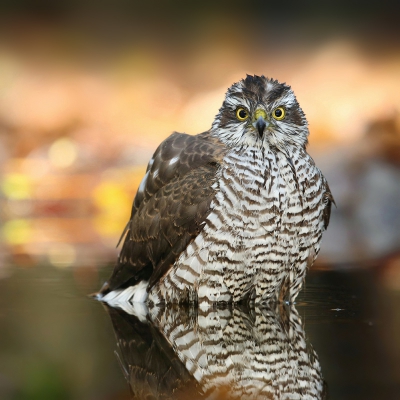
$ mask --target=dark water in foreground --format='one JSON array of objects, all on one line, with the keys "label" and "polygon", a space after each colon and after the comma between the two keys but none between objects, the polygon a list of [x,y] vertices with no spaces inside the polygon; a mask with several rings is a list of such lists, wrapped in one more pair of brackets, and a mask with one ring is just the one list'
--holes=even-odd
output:
[{"label": "dark water in foreground", "polygon": [[[143,323],[121,311],[109,309],[85,296],[100,286],[99,279],[86,272],[71,269],[59,270],[48,267],[37,267],[33,269],[13,269],[11,275],[0,280],[0,399],[131,399],[130,386],[137,392],[168,397],[173,392],[176,398],[198,398],[225,394],[227,398],[258,393],[268,398],[268,392],[286,394],[291,391],[302,394],[292,398],[307,398],[307,393],[331,399],[400,399],[400,291],[386,289],[374,270],[354,270],[345,272],[311,271],[295,307],[217,309],[206,312],[192,309],[151,309],[150,322]],[[228,385],[219,385],[228,380]]]}]

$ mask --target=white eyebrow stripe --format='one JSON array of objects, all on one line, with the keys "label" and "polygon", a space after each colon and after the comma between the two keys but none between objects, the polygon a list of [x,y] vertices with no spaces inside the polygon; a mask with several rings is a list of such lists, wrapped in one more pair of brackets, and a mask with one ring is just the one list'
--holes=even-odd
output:
[{"label": "white eyebrow stripe", "polygon": [[290,91],[287,93],[279,99],[277,99],[274,103],[274,104],[278,104],[279,103],[286,106],[293,105],[296,101],[296,99],[293,93],[293,92]]}]

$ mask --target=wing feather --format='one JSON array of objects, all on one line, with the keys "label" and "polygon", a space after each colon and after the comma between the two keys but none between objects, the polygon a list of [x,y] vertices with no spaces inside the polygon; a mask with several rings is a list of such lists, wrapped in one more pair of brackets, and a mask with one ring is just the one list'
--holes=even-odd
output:
[{"label": "wing feather", "polygon": [[324,229],[326,230],[328,226],[330,221],[330,217],[331,213],[332,203],[336,206],[336,204],[330,189],[328,183],[325,178],[323,178],[324,188],[325,186],[325,191],[323,195],[323,201],[325,205],[325,207],[323,211]]},{"label": "wing feather", "polygon": [[130,220],[121,237],[125,236],[117,264],[107,285],[102,289],[102,293],[132,285],[143,279],[149,279],[149,289],[166,273],[189,243],[200,233],[205,219],[209,212],[210,204],[215,194],[212,186],[216,179],[217,171],[225,151],[225,146],[206,132],[197,136],[175,133],[161,143],[148,165],[146,174],[134,199]]}]

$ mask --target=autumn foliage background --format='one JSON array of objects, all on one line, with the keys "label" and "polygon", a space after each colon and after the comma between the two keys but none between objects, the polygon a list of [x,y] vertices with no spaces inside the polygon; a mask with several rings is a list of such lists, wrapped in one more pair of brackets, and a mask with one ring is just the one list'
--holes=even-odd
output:
[{"label": "autumn foliage background", "polygon": [[222,102],[226,88],[247,74],[262,74],[286,82],[292,86],[308,118],[311,132],[309,151],[328,178],[337,203],[330,229],[324,237],[319,264],[327,268],[345,267],[352,263],[368,267],[376,259],[386,259],[387,271],[382,280],[400,290],[399,258],[400,116],[400,54],[397,10],[394,4],[363,2],[362,7],[338,1],[334,9],[325,4],[292,2],[206,2],[188,4],[184,2],[72,1],[2,2],[0,33],[0,132],[2,249],[0,271],[6,276],[14,266],[26,268],[44,264],[85,269],[94,280],[101,266],[114,262],[117,252],[115,245],[129,217],[132,200],[148,161],[158,144],[174,130],[194,134],[208,129]]},{"label": "autumn foliage background", "polygon": [[398,310],[400,287],[400,2],[387,0],[354,2],[237,0],[223,1],[143,0],[0,0],[0,399],[130,399],[120,364],[112,325],[102,306],[86,296],[99,289],[110,274],[118,253],[115,246],[129,218],[132,201],[148,161],[159,143],[174,131],[196,134],[209,128],[222,103],[227,87],[247,74],[263,74],[291,85],[308,119],[310,131],[308,150],[329,181],[336,203],[328,231],[324,234],[321,252],[297,303],[307,335],[318,353],[332,398],[397,398],[400,376],[400,322]]}]

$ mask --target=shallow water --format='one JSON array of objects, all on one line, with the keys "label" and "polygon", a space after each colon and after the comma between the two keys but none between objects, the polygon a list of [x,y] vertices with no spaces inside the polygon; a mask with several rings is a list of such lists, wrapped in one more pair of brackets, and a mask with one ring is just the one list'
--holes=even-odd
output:
[{"label": "shallow water", "polygon": [[[261,398],[273,393],[304,393],[292,398],[306,398],[305,389],[299,389],[292,378],[299,371],[303,371],[316,398],[343,399],[400,399],[400,291],[386,289],[377,268],[342,271],[312,271],[307,275],[306,285],[294,307],[213,310],[209,312],[194,310],[153,310],[145,324],[122,312],[108,309],[85,295],[99,288],[101,279],[92,268],[56,269],[45,265],[27,269],[9,268],[10,274],[0,280],[0,399],[128,399],[132,397],[131,391],[176,398],[198,397],[224,395],[226,399],[249,394]],[[202,355],[193,347],[188,353],[185,340],[200,343],[207,356],[202,358],[198,370],[189,367]],[[172,333],[178,331],[190,335],[180,341]],[[105,267],[100,273],[106,277],[109,271]],[[223,366],[233,365],[224,372]]]}]

